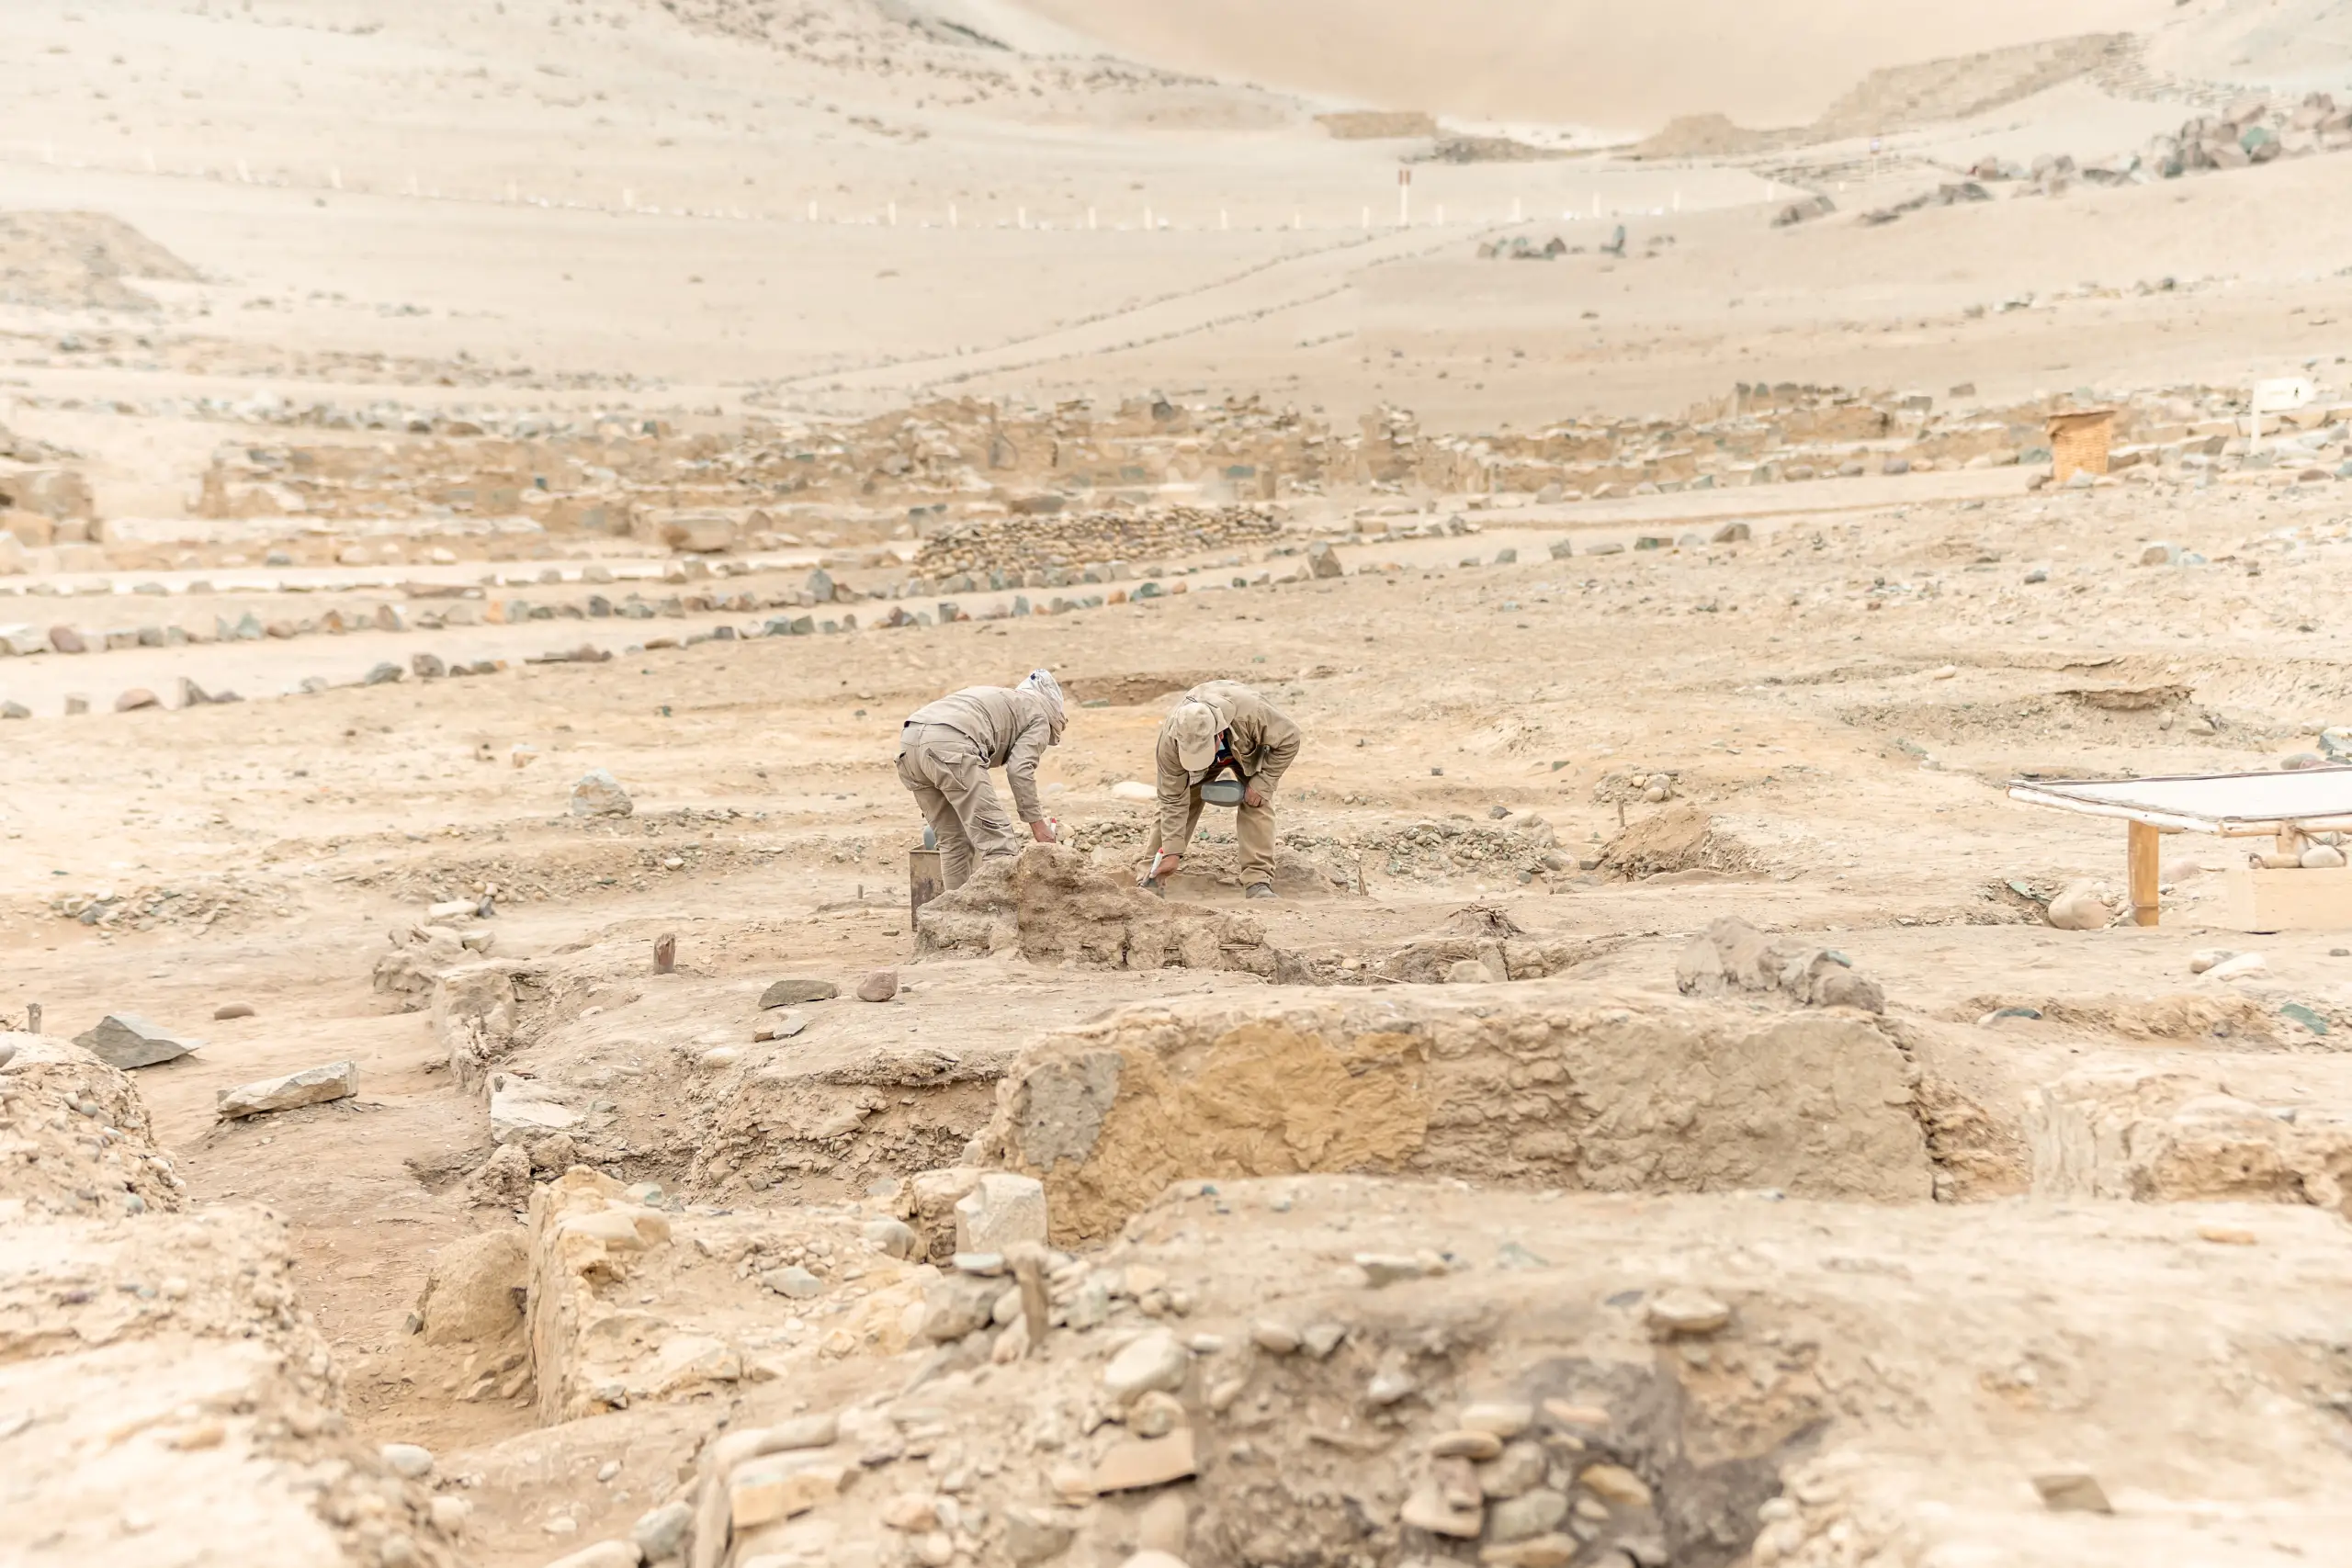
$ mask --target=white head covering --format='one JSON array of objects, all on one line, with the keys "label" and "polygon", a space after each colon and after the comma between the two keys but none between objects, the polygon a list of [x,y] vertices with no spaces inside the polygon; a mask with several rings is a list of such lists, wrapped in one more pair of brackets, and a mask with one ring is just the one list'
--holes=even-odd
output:
[{"label": "white head covering", "polygon": [[1023,680],[1018,689],[1035,692],[1046,700],[1051,717],[1051,742],[1057,744],[1067,725],[1067,711],[1063,693],[1052,673],[1047,669],[1040,668],[1032,671]]},{"label": "white head covering", "polygon": [[1225,727],[1222,714],[1209,703],[1195,700],[1180,703],[1172,711],[1169,721],[1170,731],[1177,742],[1181,765],[1190,772],[1199,772],[1209,768],[1216,761],[1218,736]]}]

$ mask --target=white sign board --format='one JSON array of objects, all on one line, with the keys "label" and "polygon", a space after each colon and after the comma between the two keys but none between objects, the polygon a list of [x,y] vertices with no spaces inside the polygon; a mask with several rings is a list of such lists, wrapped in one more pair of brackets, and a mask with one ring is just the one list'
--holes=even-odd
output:
[{"label": "white sign board", "polygon": [[2263,414],[2290,412],[2309,405],[2317,394],[2314,385],[2307,377],[2286,377],[2257,382],[2252,392],[2249,448],[2257,447],[2261,435]]}]

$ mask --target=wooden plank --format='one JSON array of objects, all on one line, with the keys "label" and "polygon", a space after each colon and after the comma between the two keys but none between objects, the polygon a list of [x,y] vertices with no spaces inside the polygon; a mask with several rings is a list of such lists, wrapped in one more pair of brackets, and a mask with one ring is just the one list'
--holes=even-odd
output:
[{"label": "wooden plank", "polygon": [[2154,928],[2159,921],[2160,843],[2162,835],[2156,828],[2134,819],[2128,824],[2128,880],[2134,924]]}]

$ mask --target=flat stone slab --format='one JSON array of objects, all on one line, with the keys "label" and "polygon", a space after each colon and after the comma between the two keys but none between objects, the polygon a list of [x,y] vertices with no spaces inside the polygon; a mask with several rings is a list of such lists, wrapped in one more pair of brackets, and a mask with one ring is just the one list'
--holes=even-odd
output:
[{"label": "flat stone slab", "polygon": [[356,1062],[346,1060],[243,1085],[218,1092],[216,1112],[223,1121],[294,1109],[355,1096],[358,1088]]},{"label": "flat stone slab", "polygon": [[126,1071],[175,1060],[203,1047],[203,1041],[175,1035],[137,1014],[117,1013],[107,1015],[97,1025],[75,1038],[75,1043],[93,1052],[112,1067]]}]

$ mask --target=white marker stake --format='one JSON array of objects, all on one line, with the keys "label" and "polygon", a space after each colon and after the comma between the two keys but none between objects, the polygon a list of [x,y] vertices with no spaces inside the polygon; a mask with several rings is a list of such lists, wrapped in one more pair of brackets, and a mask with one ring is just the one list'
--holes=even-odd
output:
[{"label": "white marker stake", "polygon": [[1370,208],[1366,205],[1363,209],[1363,227],[1364,231],[1368,231],[1370,228]]},{"label": "white marker stake", "polygon": [[1017,227],[1025,231],[1028,227],[1025,207],[1017,207],[1016,211],[1016,218]]},{"label": "white marker stake", "polygon": [[[343,189],[343,179],[339,167],[330,169],[330,182],[333,188],[338,191]],[[150,158],[150,165],[152,170],[153,164],[151,153]]]},{"label": "white marker stake", "polygon": [[1097,216],[1096,209],[1091,205],[1087,210],[1087,228],[1091,232],[1097,229]]},{"label": "white marker stake", "polygon": [[1220,231],[1229,231],[1229,221],[1227,210],[1220,209]]},{"label": "white marker stake", "polygon": [[153,149],[146,149],[143,154],[145,166],[148,172],[152,174],[157,172],[157,161]]},{"label": "white marker stake", "polygon": [[897,226],[898,218],[895,201],[888,203],[888,226]]},{"label": "white marker stake", "polygon": [[1302,215],[1295,209],[1293,224],[1294,232],[1303,229]]},{"label": "white marker stake", "polygon": [[1152,209],[1147,207],[1144,212],[1144,226],[1147,231],[1150,231],[1155,227]]},{"label": "white marker stake", "polygon": [[510,181],[507,186],[506,200],[510,205],[518,201],[518,192],[516,183]]},{"label": "white marker stake", "polygon": [[241,183],[252,184],[252,176],[245,160],[240,158],[237,162],[237,172]]},{"label": "white marker stake", "polygon": [[1442,227],[1445,220],[1445,209],[1443,204],[1439,204],[1435,210],[1435,221],[1437,225]]},{"label": "white marker stake", "polygon": [[951,229],[959,228],[959,218],[957,205],[951,203],[948,215]]},{"label": "white marker stake", "polygon": [[811,199],[808,204],[808,220],[812,223],[818,221],[819,218],[818,201]]},{"label": "white marker stake", "polygon": [[1511,212],[1511,221],[1516,224],[1521,220],[1521,206],[1520,197],[1514,197]]},{"label": "white marker stake", "polygon": [[1399,206],[1398,210],[1398,228],[1407,228],[1410,225],[1409,206],[1411,174],[1410,168],[1400,168],[1398,172]]}]

